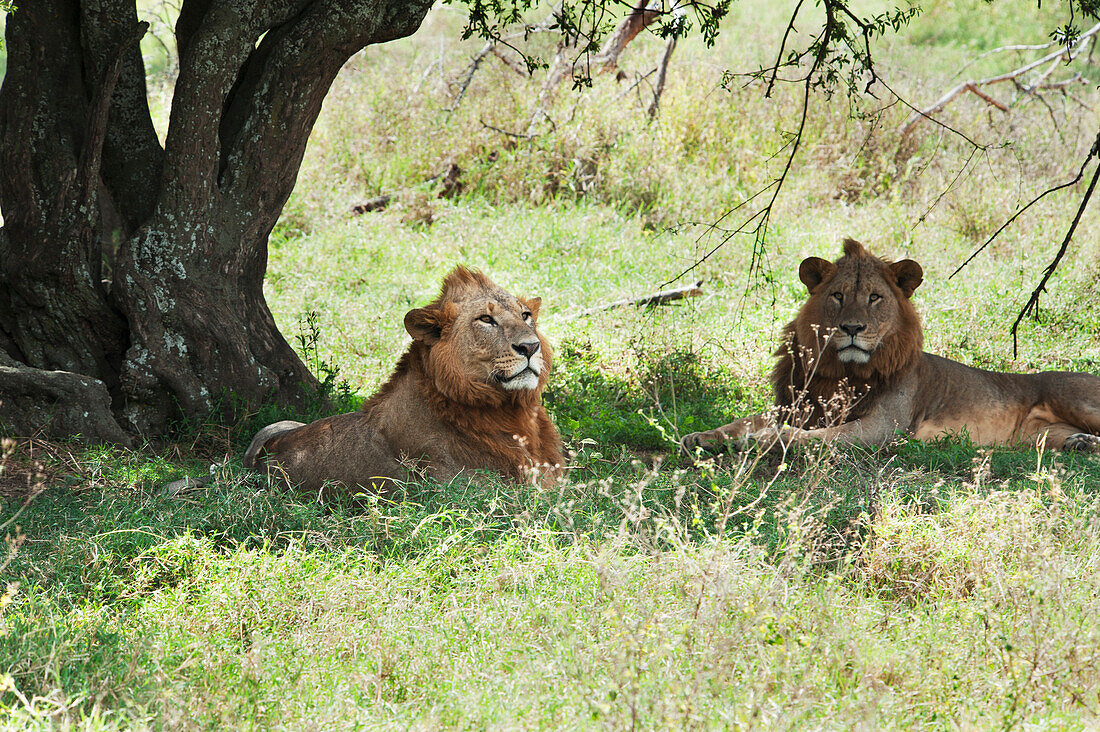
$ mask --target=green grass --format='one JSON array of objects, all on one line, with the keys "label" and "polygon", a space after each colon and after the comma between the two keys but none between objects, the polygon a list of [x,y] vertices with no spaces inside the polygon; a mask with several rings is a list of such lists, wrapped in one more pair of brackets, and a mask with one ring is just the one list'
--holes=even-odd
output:
[{"label": "green grass", "polygon": [[[646,96],[622,91],[656,64],[663,45],[643,38],[623,55],[624,81],[601,76],[586,93],[559,92],[530,140],[491,130],[525,131],[539,86],[489,56],[454,113],[455,82],[479,44],[458,42],[458,11],[441,5],[413,39],[368,49],[350,62],[326,101],[293,196],[272,236],[266,293],[276,320],[341,409],[352,409],[384,380],[406,342],[401,316],[435,296],[442,276],[457,263],[480,267],[512,292],[543,297],[541,327],[555,346],[555,372],[544,399],[571,452],[567,478],[550,491],[504,484],[409,485],[399,500],[320,504],[242,471],[239,456],[256,427],[282,417],[313,419],[325,412],[321,400],[299,415],[263,410],[233,429],[186,423],[172,441],[134,451],[17,441],[0,452],[0,523],[9,539],[0,574],[0,726],[121,728],[953,728],[1091,728],[1100,723],[1098,590],[1100,459],[974,445],[963,435],[932,442],[901,441],[881,450],[806,448],[784,456],[722,454],[711,466],[689,467],[671,449],[680,435],[759,411],[770,402],[766,377],[779,331],[804,297],[796,266],[805,255],[836,257],[841,237],[854,236],[888,257],[915,257],[927,272],[915,300],[926,325],[926,350],[998,370],[1073,369],[1100,373],[1097,216],[1086,212],[1070,255],[1044,297],[1041,321],[1024,320],[1015,357],[1008,328],[1058,243],[1082,191],[1068,191],[1034,208],[956,278],[947,275],[1018,206],[1077,168],[1096,130],[1094,88],[1040,101],[1019,96],[1007,115],[965,97],[944,112],[945,120],[990,147],[980,150],[930,124],[906,142],[896,136],[909,111],[897,104],[857,122],[842,96],[814,101],[805,143],[775,211],[763,277],[749,277],[750,241],[735,237],[683,279],[703,279],[704,296],[661,308],[582,311],[659,290],[721,241],[707,226],[771,180],[783,162],[774,155],[799,108],[796,89],[720,86],[724,73],[770,62],[788,9],[765,3],[737,4],[714,51],[688,41],[676,48],[659,119],[645,120]],[[937,4],[880,49],[880,73],[915,105],[929,104],[951,86],[962,63],[1000,44],[1042,42],[1052,9],[972,2]],[[160,128],[169,109],[171,60],[148,48]],[[463,194],[444,200],[425,181],[452,161],[462,167]],[[388,210],[354,217],[347,209],[360,199],[395,190],[400,197]],[[995,54],[964,72],[976,76],[1009,67]],[[165,485],[184,476],[210,478],[206,485],[173,493]]]},{"label": "green grass", "polygon": [[[683,723],[847,726],[870,716],[878,726],[1001,725],[1012,720],[1076,726],[1095,708],[1096,535],[1090,528],[1095,498],[1047,470],[1038,482],[1024,474],[990,489],[944,472],[893,466],[885,455],[847,453],[794,466],[746,513],[770,470],[741,484],[719,469],[709,482],[693,475],[583,459],[579,473],[607,476],[587,482],[576,479],[549,496],[505,484],[489,490],[460,485],[437,487],[396,505],[319,506],[229,469],[205,491],[172,497],[125,474],[104,476],[101,486],[47,490],[20,518],[27,541],[6,571],[24,583],[4,616],[6,632],[0,641],[14,685],[32,706],[10,698],[8,722],[97,720],[105,726],[150,722],[171,726],[414,725],[679,726]],[[881,505],[874,534],[866,534],[867,499]]]}]

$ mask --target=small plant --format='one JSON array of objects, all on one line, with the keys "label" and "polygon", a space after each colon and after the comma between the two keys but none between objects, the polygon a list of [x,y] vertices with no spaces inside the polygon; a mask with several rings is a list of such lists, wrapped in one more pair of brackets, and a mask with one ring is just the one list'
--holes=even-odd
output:
[{"label": "small plant", "polygon": [[346,380],[340,378],[340,367],[320,355],[319,344],[321,336],[320,317],[316,311],[311,310],[299,317],[298,330],[294,338],[299,353],[309,370],[319,377],[320,383],[312,398],[304,407],[294,410],[281,409],[273,405],[264,407],[243,424],[239,433],[241,440],[248,440],[259,428],[281,419],[292,419],[309,422],[334,413],[352,411],[360,405],[361,401]]}]

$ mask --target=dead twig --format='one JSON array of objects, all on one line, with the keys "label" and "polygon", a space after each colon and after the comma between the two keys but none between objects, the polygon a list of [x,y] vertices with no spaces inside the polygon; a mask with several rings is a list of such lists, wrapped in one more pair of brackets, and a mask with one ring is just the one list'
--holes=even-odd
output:
[{"label": "dead twig", "polygon": [[485,44],[474,56],[462,74],[460,87],[452,102],[444,111],[449,115],[455,111],[462,102],[472,80],[485,58],[491,53],[499,59],[507,66],[518,74],[525,76],[529,75],[531,69],[519,65],[513,60],[505,56],[500,49],[500,45],[517,50],[509,41],[524,38],[533,33],[546,32],[553,30],[553,15],[540,23],[528,26],[521,31],[500,37],[495,37],[489,40]]},{"label": "dead twig", "polygon": [[461,103],[473,78],[485,57],[493,50],[497,42],[495,39],[487,42],[475,56],[467,67],[463,75],[463,79],[458,92],[452,102],[444,111],[449,115],[454,112]]},{"label": "dead twig", "polygon": [[654,68],[644,74],[637,74],[637,77],[633,83],[627,88],[621,92],[615,97],[615,101],[618,101],[631,92],[646,80],[650,76],[658,71],[658,69]]},{"label": "dead twig", "polygon": [[[438,198],[451,198],[457,195],[462,191],[463,185],[461,179],[462,170],[456,163],[450,163],[445,170],[425,180],[421,185],[439,184]],[[410,188],[400,190],[382,194],[353,205],[349,209],[350,213],[358,215],[376,211],[383,210],[400,197],[402,193],[407,192]]]},{"label": "dead twig", "polygon": [[538,136],[537,134],[529,133],[518,133],[497,127],[484,121],[484,119],[479,119],[479,121],[483,127],[509,137],[526,140],[531,140]]},{"label": "dead twig", "polygon": [[1100,143],[1100,134],[1096,142],[1074,178],[1064,183],[1048,188],[1019,209],[1007,220],[981,245],[962,263],[949,275],[948,279],[953,278],[983,251],[1007,228],[1018,218],[1034,205],[1047,196],[1058,191],[1075,185],[1083,179],[1085,169],[1090,161],[1097,153],[1097,147]]},{"label": "dead twig", "polygon": [[498,47],[494,46],[491,50],[494,56],[495,56],[510,69],[518,75],[526,78],[531,75],[526,66],[505,55]]}]

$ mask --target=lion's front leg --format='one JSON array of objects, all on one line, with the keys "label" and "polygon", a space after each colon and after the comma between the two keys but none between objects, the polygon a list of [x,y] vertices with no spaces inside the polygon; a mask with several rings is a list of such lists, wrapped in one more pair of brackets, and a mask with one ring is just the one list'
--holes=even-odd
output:
[{"label": "lion's front leg", "polygon": [[765,428],[772,422],[764,414],[750,417],[738,419],[730,423],[711,430],[696,432],[685,435],[680,442],[680,449],[685,454],[691,456],[696,454],[697,449],[706,452],[716,452],[720,451],[731,442],[739,443],[747,438],[753,433]]},{"label": "lion's front leg", "polygon": [[748,435],[748,440],[767,449],[771,449],[809,442],[823,442],[846,445],[857,445],[880,446],[889,442],[899,428],[897,421],[888,419],[881,415],[872,413],[868,418],[858,419],[838,425],[823,428],[805,429],[787,426],[778,427],[771,424]]}]

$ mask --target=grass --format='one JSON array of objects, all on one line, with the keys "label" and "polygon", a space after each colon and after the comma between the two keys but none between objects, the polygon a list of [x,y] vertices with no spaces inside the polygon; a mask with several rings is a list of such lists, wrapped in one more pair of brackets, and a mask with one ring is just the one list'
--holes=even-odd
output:
[{"label": "grass", "polygon": [[[1072,191],[1038,205],[953,280],[951,271],[1022,203],[1074,171],[1093,140],[1095,92],[1090,86],[1041,102],[1020,95],[1007,115],[965,98],[944,112],[949,123],[990,147],[980,151],[932,125],[905,142],[895,133],[908,111],[896,105],[857,121],[842,97],[814,102],[805,145],[777,207],[763,276],[749,277],[750,243],[734,238],[683,279],[703,279],[704,296],[674,306],[577,314],[601,304],[655,291],[720,242],[709,224],[771,180],[782,161],[773,157],[799,106],[794,89],[722,88],[723,71],[765,64],[779,40],[781,7],[738,4],[714,51],[690,42],[678,46],[658,120],[645,120],[645,86],[622,92],[657,62],[662,44],[640,39],[623,58],[624,82],[601,76],[590,92],[558,94],[530,140],[490,129],[525,130],[539,86],[490,56],[454,113],[455,82],[478,45],[459,43],[456,10],[437,7],[416,37],[360,53],[337,80],[317,126],[295,191],[272,237],[266,293],[277,322],[345,410],[379,386],[404,346],[403,312],[434,297],[441,276],[458,262],[480,267],[513,292],[543,297],[542,327],[555,347],[556,372],[544,399],[572,454],[568,478],[552,491],[502,484],[409,485],[400,500],[321,505],[240,470],[240,454],[256,426],[280,417],[315,418],[264,411],[232,429],[184,424],[174,441],[133,451],[18,440],[3,443],[0,523],[9,540],[0,563],[0,719],[5,727],[165,728],[586,727],[877,728],[1091,728],[1100,724],[1097,509],[1100,463],[1095,457],[974,446],[964,434],[933,442],[903,441],[879,451],[805,449],[782,457],[725,455],[706,468],[688,468],[671,451],[679,435],[758,411],[769,402],[766,378],[778,333],[804,295],[795,273],[803,256],[837,256],[841,237],[853,236],[886,255],[920,260],[927,276],[915,299],[926,326],[926,349],[976,366],[1020,370],[1062,368],[1098,372],[1096,214],[1086,213],[1068,261],[1044,297],[1041,321],[1024,320],[1015,357],[1008,327],[1055,248],[1076,204]],[[912,102],[925,105],[948,89],[962,63],[1000,44],[1042,42],[1052,10],[962,2],[937,4],[881,49],[879,73]],[[453,161],[462,169],[462,195],[441,199],[427,180]],[[353,217],[349,205],[383,191],[399,197],[387,210]],[[166,106],[172,90],[157,81],[172,60],[147,49],[154,65],[153,96]],[[976,76],[1007,67],[993,54],[965,71]],[[174,492],[165,486],[187,474],[210,482]]]},{"label": "grass", "polygon": [[[22,582],[0,640],[14,687],[33,705],[11,699],[9,724],[38,720],[179,726],[356,726],[521,725],[525,726],[730,724],[848,726],[870,714],[878,726],[949,723],[999,726],[1004,720],[1056,723],[1088,719],[1096,704],[1094,489],[1100,470],[1093,461],[1026,474],[980,457],[970,471],[924,470],[914,455],[840,454],[795,465],[755,502],[771,471],[740,482],[729,470],[700,476],[581,456],[580,476],[549,495],[505,484],[488,491],[461,484],[424,488],[404,502],[357,507],[311,504],[228,466],[206,490],[171,497],[159,488],[171,472],[136,471],[146,455],[115,450],[79,460],[100,470],[76,490],[47,489],[19,519],[27,541],[6,570]],[[940,451],[975,454],[971,446],[951,442]],[[874,533],[867,534],[867,512],[877,507]]]}]

